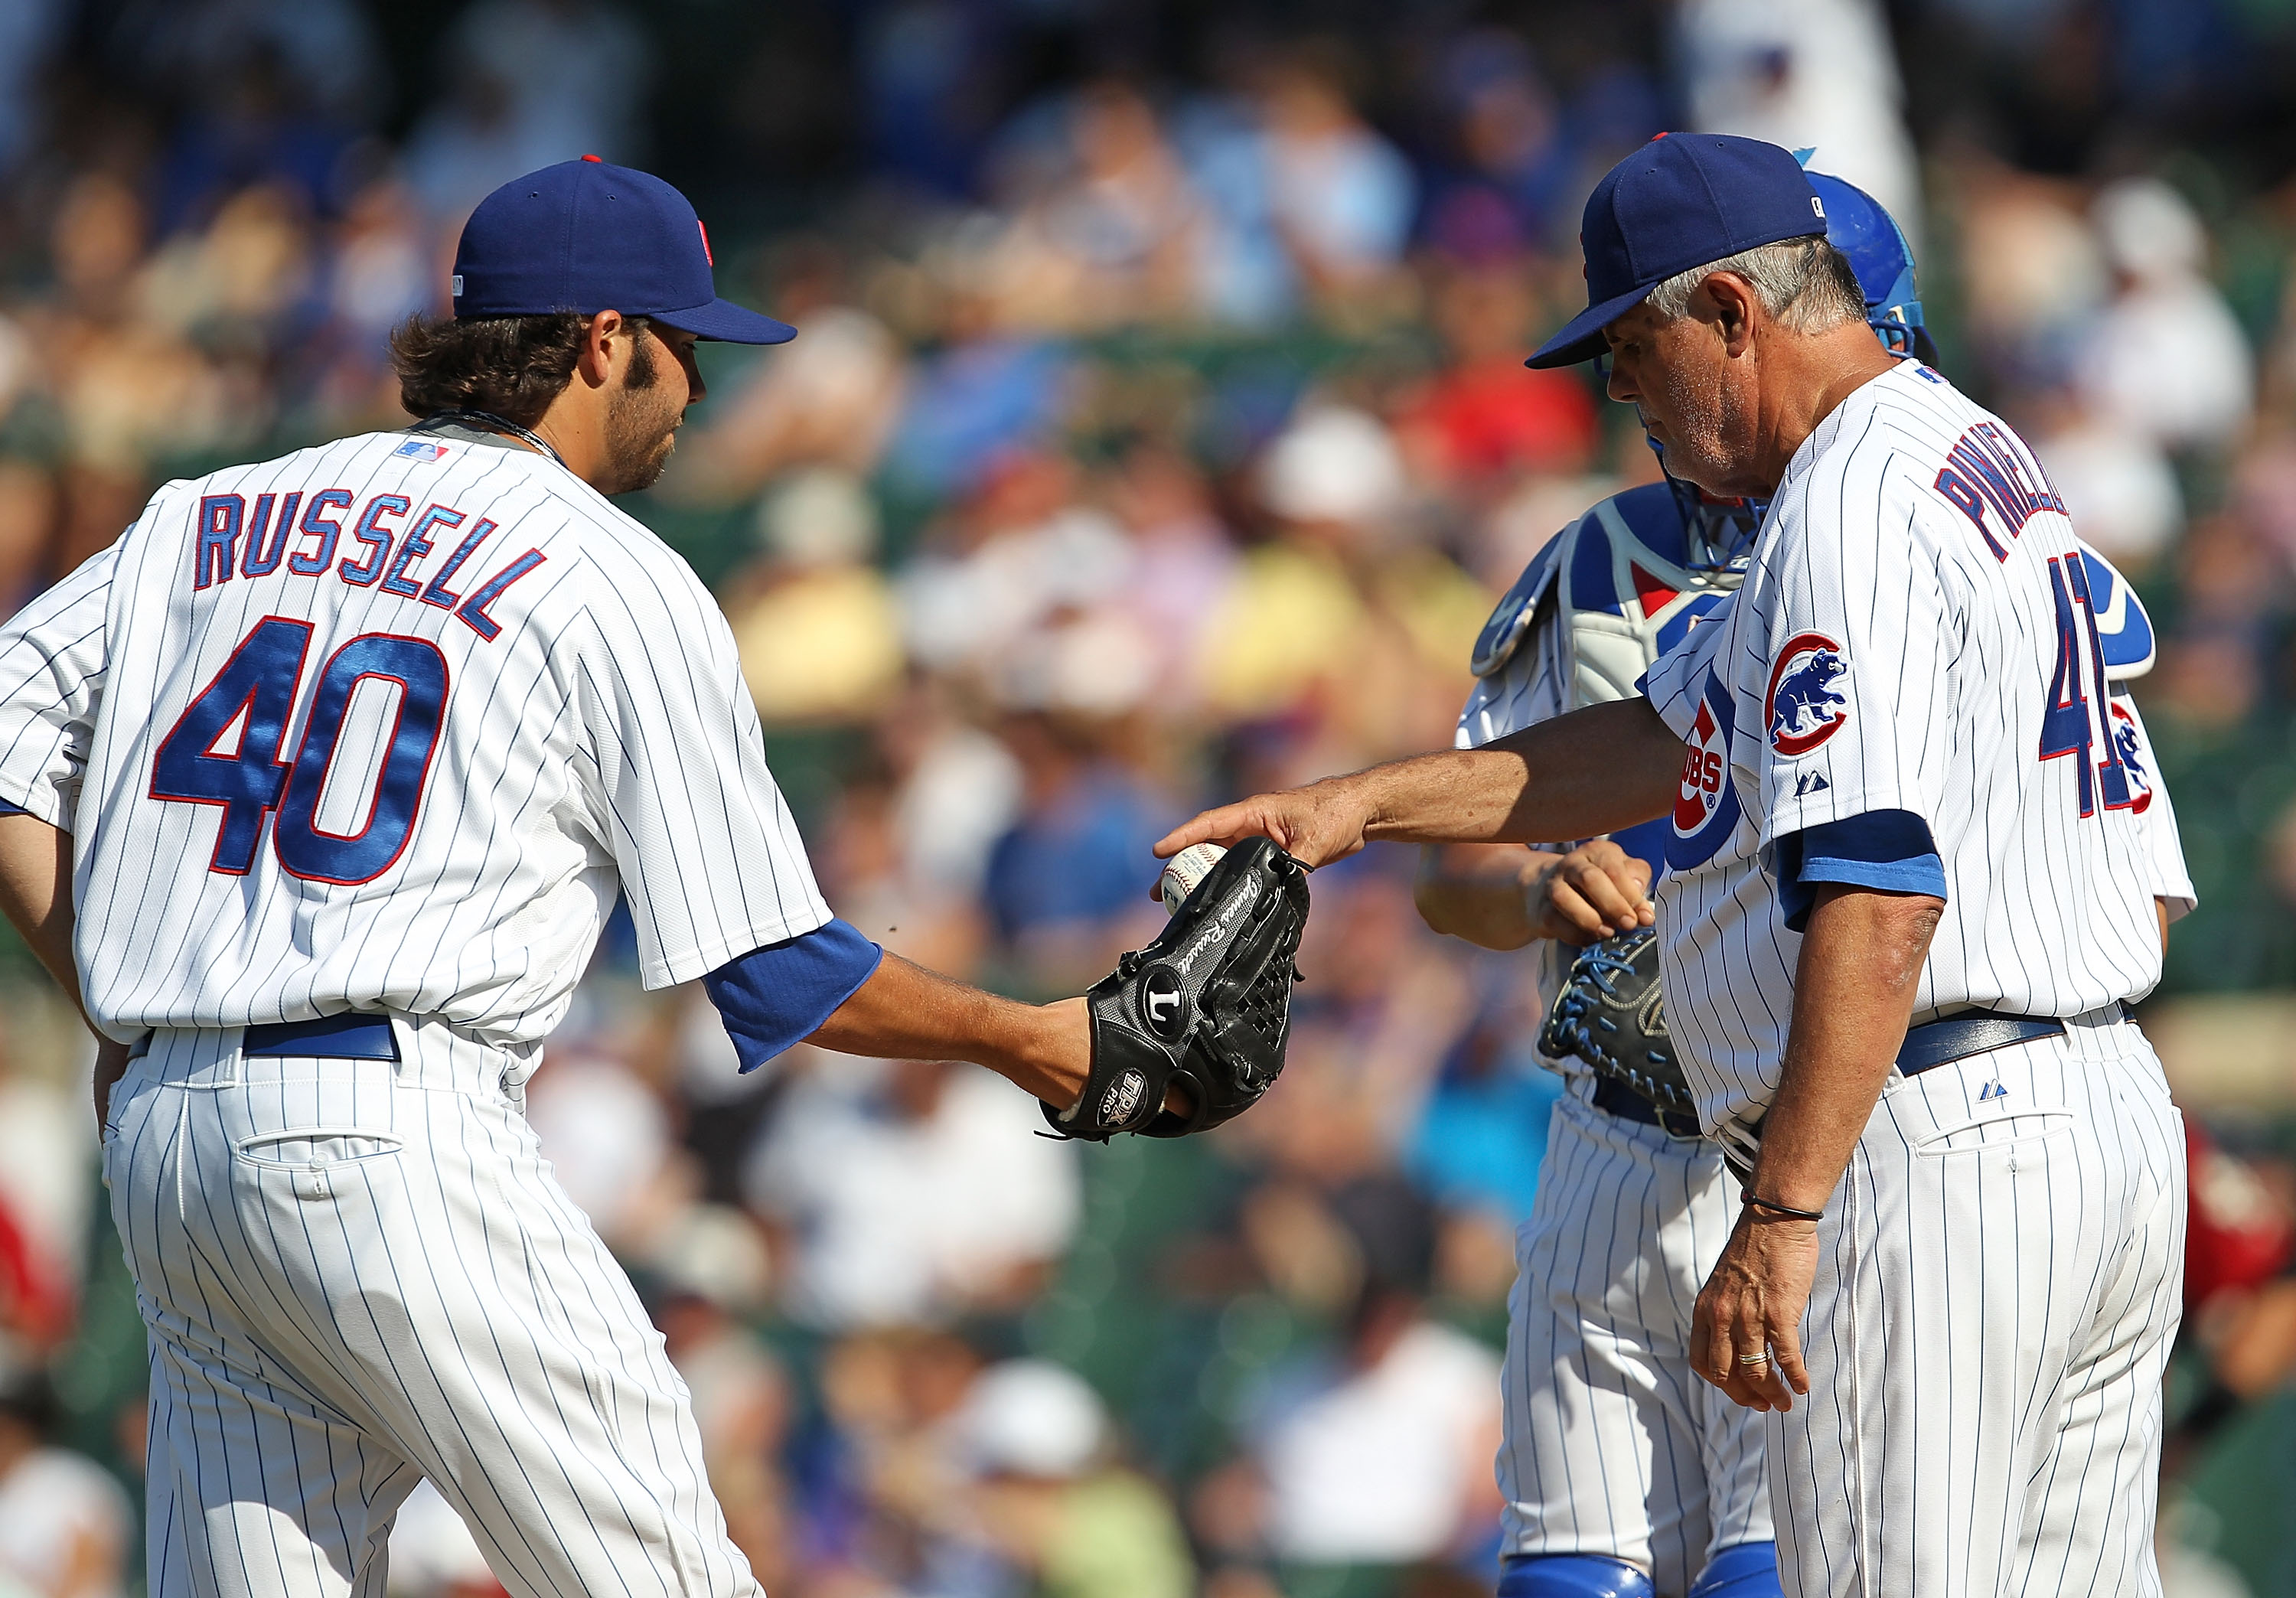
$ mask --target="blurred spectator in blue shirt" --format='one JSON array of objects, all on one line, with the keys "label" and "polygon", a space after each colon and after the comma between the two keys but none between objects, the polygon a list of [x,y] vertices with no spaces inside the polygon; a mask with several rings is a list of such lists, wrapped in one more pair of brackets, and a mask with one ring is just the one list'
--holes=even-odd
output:
[{"label": "blurred spectator in blue shirt", "polygon": [[1303,51],[1260,68],[1248,105],[1218,102],[1197,108],[1182,126],[1182,144],[1210,213],[1204,236],[1204,296],[1210,312],[1221,320],[1255,325],[1281,322],[1310,303],[1344,305],[1381,287],[1399,260],[1417,205],[1417,178],[1398,151],[1359,117],[1341,88],[1334,66]]}]

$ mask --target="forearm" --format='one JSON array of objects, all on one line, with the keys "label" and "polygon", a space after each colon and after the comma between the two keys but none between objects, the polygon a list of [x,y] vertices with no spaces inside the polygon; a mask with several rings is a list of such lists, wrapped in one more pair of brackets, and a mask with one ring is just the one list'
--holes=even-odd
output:
[{"label": "forearm", "polygon": [[1685,749],[1645,700],[1637,697],[1596,705],[1542,723],[1476,750],[1441,751],[1373,768],[1337,782],[1359,784],[1365,809],[1366,841],[1554,842],[1606,834],[1668,813],[1677,798]]},{"label": "forearm", "polygon": [[1905,1037],[1921,972],[1943,904],[1936,898],[1826,884],[1819,888],[1807,924],[1795,979],[1791,1028],[1778,1089],[1761,1125],[1761,1149],[1751,1191],[1765,1200],[1800,1209],[1824,1209],[1870,1117]]},{"label": "forearm", "polygon": [[[70,889],[72,865],[70,835],[28,814],[0,815],[0,909],[86,1020],[72,947],[74,920]],[[96,1118],[100,1127],[107,1118],[110,1092],[128,1064],[127,1047],[98,1032],[93,1088]]]},{"label": "forearm", "polygon": [[888,952],[873,973],[807,1040],[838,1052],[893,1059],[955,1060],[977,1063],[998,1073],[1045,1102],[1063,1109],[1078,1100],[1089,1067],[1089,1041],[1081,1000],[1037,1006],[1004,998],[938,974]]},{"label": "forearm", "polygon": [[1414,901],[1423,920],[1431,930],[1494,951],[1522,948],[1538,936],[1529,912],[1529,893],[1538,879],[1557,866],[1560,856],[1508,846],[1430,845],[1423,848],[1421,866],[1414,886]]},{"label": "forearm", "polygon": [[0,908],[62,989],[78,1005],[80,991],[72,950],[73,910],[70,894],[71,835],[27,813],[0,815]]}]

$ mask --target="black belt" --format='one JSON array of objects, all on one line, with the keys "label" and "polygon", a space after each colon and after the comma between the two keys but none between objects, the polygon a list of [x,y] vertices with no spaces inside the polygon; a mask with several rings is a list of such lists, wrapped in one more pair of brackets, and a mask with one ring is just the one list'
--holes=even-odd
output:
[{"label": "black belt", "polygon": [[2062,1036],[2066,1028],[2062,1018],[2018,1016],[1976,1010],[1909,1028],[1895,1062],[1901,1076],[1909,1078],[1943,1065],[2040,1037]]},{"label": "black belt", "polygon": [[[389,1017],[367,1012],[348,1013],[282,1023],[253,1025],[244,1028],[240,1053],[248,1058],[304,1057],[397,1061],[400,1056]],[[150,1033],[131,1046],[130,1057],[142,1057],[149,1052]]]},{"label": "black belt", "polygon": [[[2062,1036],[2066,1028],[2062,1018],[2009,1015],[1976,1010],[1909,1028],[1895,1062],[1901,1076],[1909,1078],[1943,1065],[2041,1037]],[[1702,1131],[1694,1114],[1660,1110],[1644,1097],[1614,1078],[1597,1077],[1592,1101],[1595,1108],[1639,1124],[1659,1127],[1675,1137],[1694,1137]]]},{"label": "black belt", "polygon": [[1692,1112],[1661,1110],[1638,1093],[1614,1078],[1597,1076],[1591,1102],[1596,1108],[1620,1118],[1644,1125],[1657,1127],[1677,1138],[1695,1138],[1702,1135],[1697,1117]]}]

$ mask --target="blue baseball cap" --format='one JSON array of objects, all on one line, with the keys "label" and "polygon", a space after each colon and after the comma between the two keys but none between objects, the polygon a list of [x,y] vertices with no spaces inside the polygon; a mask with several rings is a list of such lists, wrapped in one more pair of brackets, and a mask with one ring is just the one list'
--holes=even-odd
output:
[{"label": "blue baseball cap", "polygon": [[453,299],[456,319],[573,312],[586,316],[611,308],[630,316],[644,316],[704,339],[760,345],[784,342],[795,336],[795,328],[716,297],[707,234],[691,204],[676,189],[656,176],[586,156],[527,174],[495,190],[480,203],[463,229],[454,266]]},{"label": "blue baseball cap", "polygon": [[1764,141],[1715,134],[1662,134],[1613,167],[1595,188],[1583,212],[1581,239],[1590,304],[1530,357],[1526,365],[1539,368],[1571,365],[1603,353],[1603,327],[1644,299],[1658,284],[1675,275],[1767,244],[1825,232],[1824,207],[1792,153]]}]

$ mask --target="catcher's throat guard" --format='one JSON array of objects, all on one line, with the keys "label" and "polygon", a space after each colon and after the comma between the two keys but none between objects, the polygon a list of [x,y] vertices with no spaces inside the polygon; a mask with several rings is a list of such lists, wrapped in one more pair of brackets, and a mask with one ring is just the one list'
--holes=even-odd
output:
[{"label": "catcher's throat guard", "polygon": [[[1122,955],[1116,970],[1087,991],[1092,1055],[1089,1075],[1078,1103],[1064,1114],[1045,1105],[1046,1119],[1062,1135],[1103,1143],[1119,1132],[1172,1138],[1207,1130],[1249,1109],[1282,1071],[1290,1016],[1290,990],[1299,978],[1294,960],[1309,906],[1306,867],[1267,839],[1250,839],[1228,851],[1180,906],[1161,934],[1145,947]],[[1185,1113],[1164,1108],[1168,1091],[1177,1080],[1190,1098]]]}]

